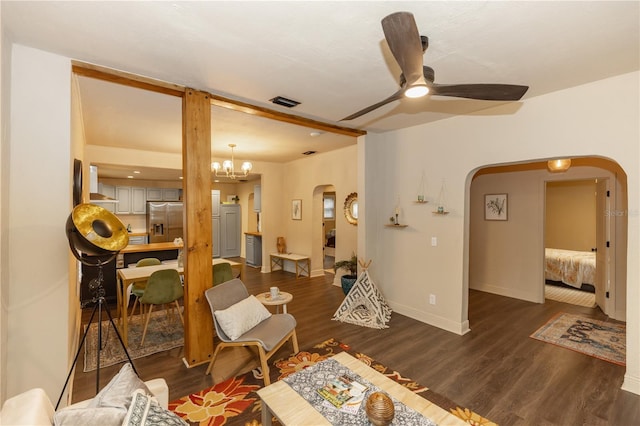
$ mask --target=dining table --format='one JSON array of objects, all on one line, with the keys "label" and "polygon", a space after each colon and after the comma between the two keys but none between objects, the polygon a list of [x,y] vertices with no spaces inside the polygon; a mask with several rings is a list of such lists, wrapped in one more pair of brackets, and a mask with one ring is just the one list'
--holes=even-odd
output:
[{"label": "dining table", "polygon": [[[159,270],[170,269],[176,269],[182,277],[184,273],[184,267],[178,264],[177,260],[165,261],[159,265],[121,268],[117,270],[117,297],[118,315],[120,319],[120,333],[126,347],[128,347],[128,301],[127,289],[129,285],[135,282],[147,280],[153,273]],[[242,279],[242,263],[222,258],[216,258],[212,259],[212,265],[224,263],[230,264],[235,277]]]}]

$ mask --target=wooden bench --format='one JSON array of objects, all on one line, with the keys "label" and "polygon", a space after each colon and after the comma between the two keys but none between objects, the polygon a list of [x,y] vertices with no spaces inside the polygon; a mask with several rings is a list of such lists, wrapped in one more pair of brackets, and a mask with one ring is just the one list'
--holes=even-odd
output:
[{"label": "wooden bench", "polygon": [[[284,261],[286,260],[294,262],[296,271],[296,278],[300,277],[302,273],[306,273],[307,278],[310,276],[310,260],[309,256],[302,255],[290,253],[271,253],[270,256],[271,267],[271,271],[277,270],[284,270]],[[278,269],[274,268],[279,267]]]}]

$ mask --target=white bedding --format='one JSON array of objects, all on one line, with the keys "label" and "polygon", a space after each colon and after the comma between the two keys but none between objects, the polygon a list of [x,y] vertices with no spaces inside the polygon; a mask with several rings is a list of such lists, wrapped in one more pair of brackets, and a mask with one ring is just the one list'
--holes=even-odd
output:
[{"label": "white bedding", "polygon": [[583,284],[595,285],[596,258],[594,252],[586,252],[547,248],[545,250],[545,279],[556,281],[560,281],[566,284],[580,289]]}]

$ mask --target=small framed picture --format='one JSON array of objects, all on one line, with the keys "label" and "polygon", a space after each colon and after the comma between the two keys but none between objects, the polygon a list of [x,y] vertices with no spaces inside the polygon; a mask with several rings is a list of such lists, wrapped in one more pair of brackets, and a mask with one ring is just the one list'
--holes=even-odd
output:
[{"label": "small framed picture", "polygon": [[302,206],[302,200],[300,199],[296,199],[292,200],[292,219],[295,220],[301,220],[302,218],[301,210]]},{"label": "small framed picture", "polygon": [[505,194],[485,194],[484,199],[485,205],[484,209],[485,213],[485,220],[489,220],[506,221],[508,217],[508,196],[505,192]]}]

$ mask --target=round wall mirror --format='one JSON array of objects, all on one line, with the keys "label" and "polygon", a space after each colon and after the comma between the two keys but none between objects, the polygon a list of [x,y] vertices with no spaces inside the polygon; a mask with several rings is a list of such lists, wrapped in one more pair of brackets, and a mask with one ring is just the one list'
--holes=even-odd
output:
[{"label": "round wall mirror", "polygon": [[353,192],[346,197],[344,205],[344,213],[347,220],[350,224],[357,225],[358,213],[358,206],[357,193]]}]

